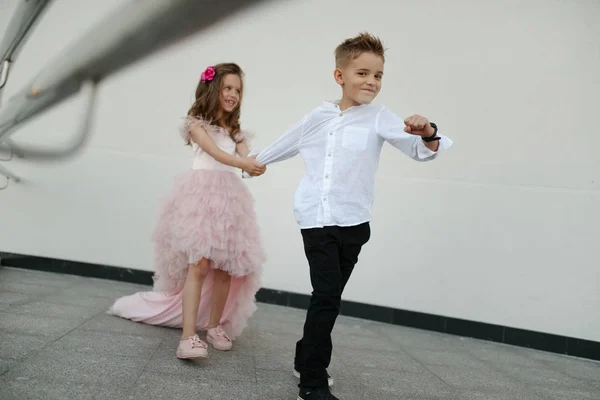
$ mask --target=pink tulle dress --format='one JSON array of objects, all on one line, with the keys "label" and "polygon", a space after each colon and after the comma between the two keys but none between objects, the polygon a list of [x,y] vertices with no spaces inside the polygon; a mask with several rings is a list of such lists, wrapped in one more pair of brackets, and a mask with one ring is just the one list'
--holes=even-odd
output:
[{"label": "pink tulle dress", "polygon": [[[233,341],[239,336],[256,309],[255,295],[260,287],[260,278],[265,256],[262,247],[254,207],[254,199],[242,179],[240,170],[217,161],[192,142],[195,155],[192,168],[177,177],[174,187],[164,204],[153,235],[155,254],[154,286],[152,291],[137,293],[117,299],[108,312],[127,319],[148,324],[180,328],[182,324],[182,292],[189,264],[195,264],[203,258],[211,259],[211,267],[226,271],[232,276],[230,290],[220,324]],[[182,135],[187,141],[192,127],[199,125],[204,127],[215,143],[220,149],[232,155],[236,155],[236,143],[224,129],[207,123],[201,119],[188,116],[181,130]],[[210,316],[213,275],[212,268],[203,285],[196,328],[202,332],[207,329]],[[247,139],[248,134],[242,131],[234,140],[239,141]]]}]

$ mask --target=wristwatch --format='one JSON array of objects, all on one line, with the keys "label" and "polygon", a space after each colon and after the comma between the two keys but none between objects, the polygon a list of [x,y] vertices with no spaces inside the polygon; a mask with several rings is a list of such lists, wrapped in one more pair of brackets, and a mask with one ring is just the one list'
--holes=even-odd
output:
[{"label": "wristwatch", "polygon": [[435,128],[434,129],[434,134],[428,137],[422,137],[422,140],[425,142],[431,142],[436,141],[441,139],[437,134],[438,128],[436,124],[432,122],[430,122],[431,127]]}]

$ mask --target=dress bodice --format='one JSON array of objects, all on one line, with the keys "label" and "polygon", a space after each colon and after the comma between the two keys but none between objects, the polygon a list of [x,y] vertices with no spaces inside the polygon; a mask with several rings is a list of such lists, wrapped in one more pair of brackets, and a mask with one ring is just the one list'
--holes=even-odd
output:
[{"label": "dress bodice", "polygon": [[[200,118],[187,116],[183,127],[181,131],[182,136],[186,141],[190,136],[190,131],[196,126],[202,126],[214,142],[217,147],[228,154],[236,156],[236,144],[246,139],[247,133],[243,131],[233,137],[229,133],[225,128],[210,124]],[[194,156],[192,169],[199,170],[216,170],[237,172],[236,168],[222,163],[213,158],[212,156],[201,149],[199,145],[192,141],[192,145],[194,152]]]},{"label": "dress bodice", "polygon": [[[192,142],[192,144],[194,151],[194,156],[192,168],[196,170],[200,169],[219,170],[224,170],[235,171],[236,168],[222,163],[216,160],[209,154],[202,150],[196,143]],[[228,154],[235,156],[236,152],[236,144],[230,136],[229,133],[222,128],[218,128],[224,131],[222,132],[214,133],[207,131],[209,135],[220,149]]]}]

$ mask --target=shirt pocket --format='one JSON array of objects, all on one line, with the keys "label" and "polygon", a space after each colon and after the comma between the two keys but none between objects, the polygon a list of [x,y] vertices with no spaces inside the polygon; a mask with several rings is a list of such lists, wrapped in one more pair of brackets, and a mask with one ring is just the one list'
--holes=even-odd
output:
[{"label": "shirt pocket", "polygon": [[369,133],[369,128],[349,127],[345,127],[343,131],[342,140],[342,147],[348,150],[353,151],[361,151],[366,149],[368,141]]}]

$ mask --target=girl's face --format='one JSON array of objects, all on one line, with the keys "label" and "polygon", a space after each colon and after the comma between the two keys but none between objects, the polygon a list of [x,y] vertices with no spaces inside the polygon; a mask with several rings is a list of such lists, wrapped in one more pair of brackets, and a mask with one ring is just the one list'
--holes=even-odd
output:
[{"label": "girl's face", "polygon": [[239,76],[235,74],[227,74],[223,79],[223,83],[221,91],[220,100],[220,105],[222,110],[227,113],[231,113],[239,104],[241,99],[242,82]]}]

